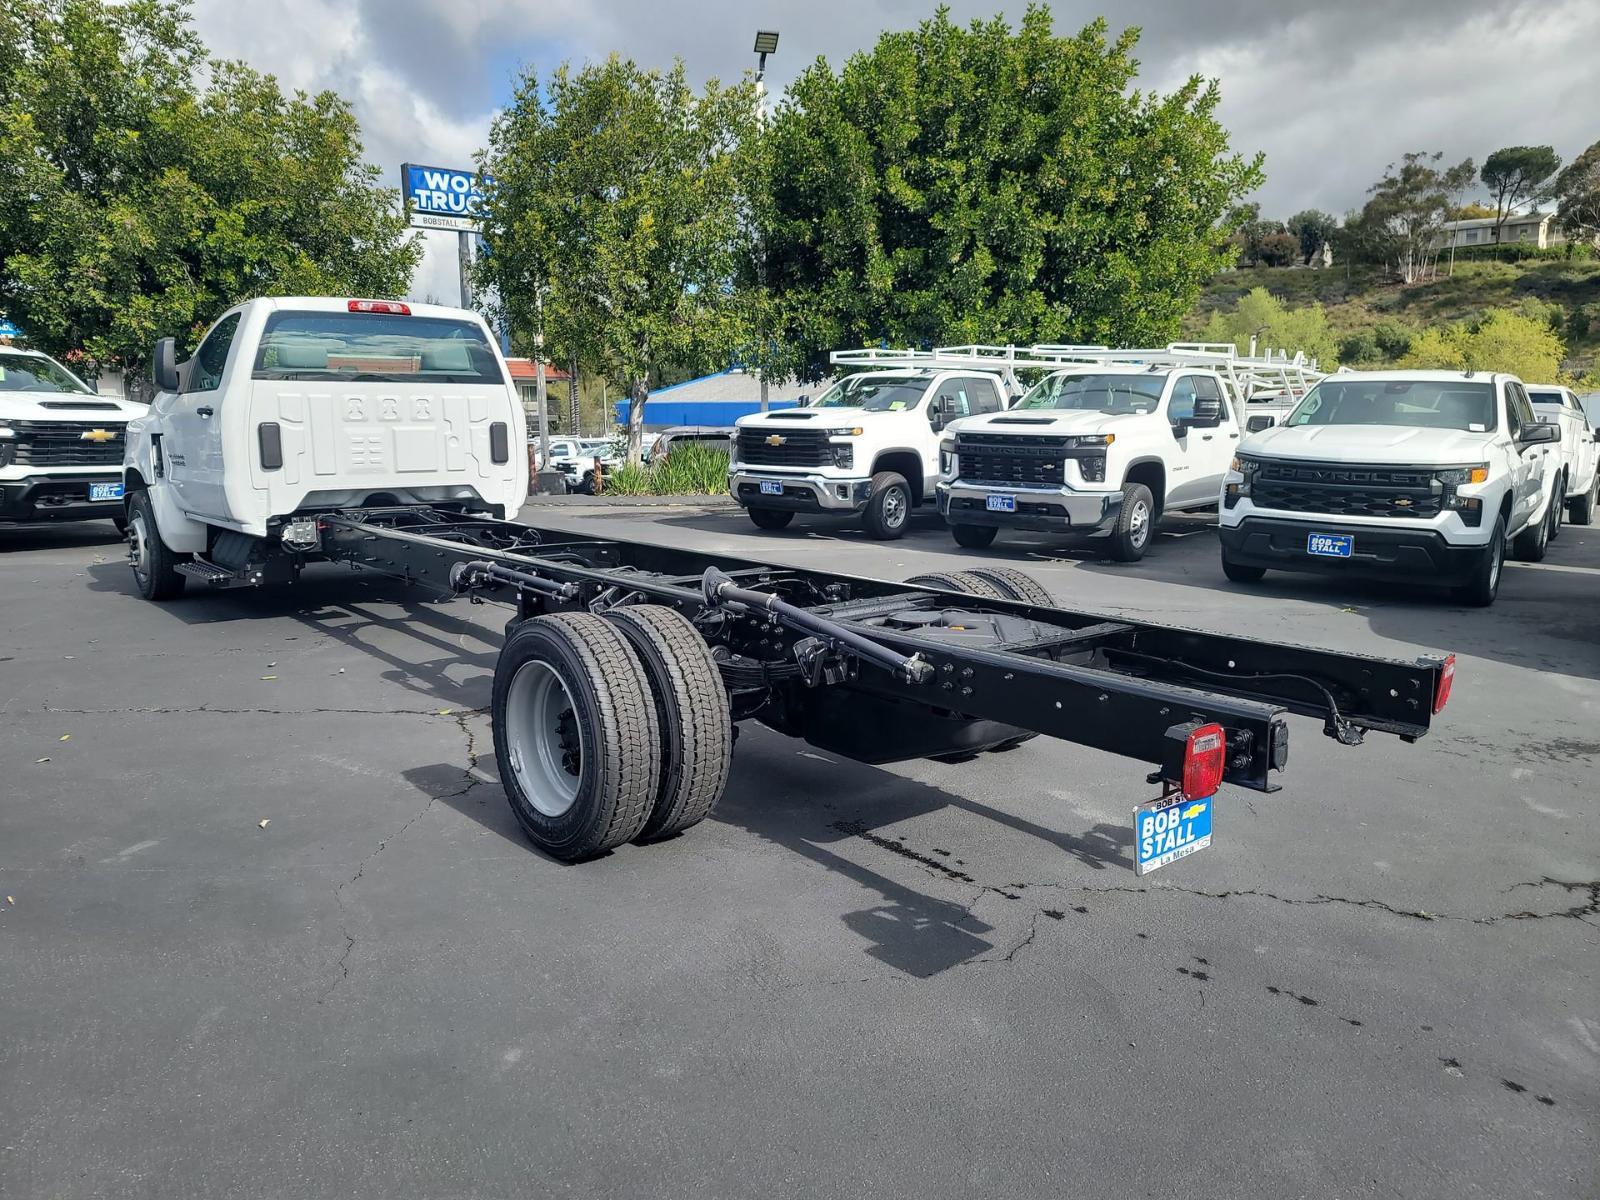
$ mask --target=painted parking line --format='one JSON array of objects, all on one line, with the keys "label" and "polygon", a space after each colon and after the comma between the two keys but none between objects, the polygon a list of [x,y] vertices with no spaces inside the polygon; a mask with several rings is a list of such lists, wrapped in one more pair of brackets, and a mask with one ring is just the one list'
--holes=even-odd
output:
[{"label": "painted parking line", "polygon": [[1549,563],[1508,562],[1504,565],[1521,569],[1529,569],[1550,571],[1588,576],[1600,576],[1600,568],[1594,567],[1583,567]]}]

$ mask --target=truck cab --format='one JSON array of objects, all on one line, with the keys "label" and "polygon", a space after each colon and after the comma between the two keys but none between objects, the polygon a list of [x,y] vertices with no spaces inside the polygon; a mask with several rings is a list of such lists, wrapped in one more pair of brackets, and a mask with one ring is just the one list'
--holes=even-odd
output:
[{"label": "truck cab", "polygon": [[1597,460],[1600,456],[1600,433],[1592,429],[1575,393],[1564,386],[1529,385],[1528,393],[1538,419],[1556,424],[1561,434],[1560,447],[1561,493],[1565,506],[1557,515],[1557,532],[1561,516],[1569,517],[1575,525],[1589,525],[1593,518],[1597,487]]},{"label": "truck cab", "polygon": [[1002,528],[1101,537],[1111,556],[1126,562],[1142,558],[1163,512],[1210,508],[1241,435],[1238,391],[1232,379],[1198,356],[1191,362],[1166,351],[1150,353],[1150,361],[1139,361],[1140,352],[1128,350],[1050,371],[1008,412],[963,421],[943,442],[938,504],[958,545],[975,548],[989,545]]},{"label": "truck cab", "polygon": [[66,367],[41,352],[0,345],[0,525],[106,519],[121,523],[124,516],[122,466],[127,423],[145,413],[145,406],[119,397],[100,395]]},{"label": "truck cab", "polygon": [[1497,594],[1507,544],[1524,561],[1541,560],[1561,507],[1562,472],[1558,428],[1538,420],[1523,382],[1510,375],[1444,371],[1339,372],[1320,381],[1283,423],[1244,439],[1224,481],[1219,512],[1223,570],[1231,581],[1255,582],[1269,569],[1400,579],[1450,586],[1463,604],[1489,605]]},{"label": "truck cab", "polygon": [[963,418],[1002,413],[1010,395],[1001,375],[976,366],[962,369],[907,368],[863,371],[838,380],[810,406],[747,416],[737,420],[729,471],[729,491],[760,529],[782,529],[797,512],[827,515],[861,514],[869,533],[880,539],[899,538],[905,531],[911,510],[935,499],[940,439],[948,425]]},{"label": "truck cab", "polygon": [[147,413],[130,422],[122,474],[130,541],[140,587],[177,592],[186,576],[210,582],[264,581],[305,561],[304,552],[281,553],[283,537],[305,538],[301,514],[341,509],[423,504],[447,511],[513,515],[528,492],[524,415],[494,338],[478,314],[439,306],[341,298],[255,299],[228,310],[212,325],[190,358],[179,364],[173,338],[157,342],[153,367],[158,392]]}]

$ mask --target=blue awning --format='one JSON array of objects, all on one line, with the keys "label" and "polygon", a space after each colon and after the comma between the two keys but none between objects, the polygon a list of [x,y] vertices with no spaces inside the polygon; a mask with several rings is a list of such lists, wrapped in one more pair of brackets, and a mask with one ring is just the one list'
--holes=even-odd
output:
[{"label": "blue awning", "polygon": [[[659,399],[651,398],[645,402],[644,427],[655,429],[677,426],[731,426],[737,418],[760,411],[759,400],[741,401],[707,401],[675,400],[668,394]],[[629,402],[623,399],[615,404],[615,419],[618,427],[627,427]],[[768,411],[797,407],[794,400],[771,400]]]}]

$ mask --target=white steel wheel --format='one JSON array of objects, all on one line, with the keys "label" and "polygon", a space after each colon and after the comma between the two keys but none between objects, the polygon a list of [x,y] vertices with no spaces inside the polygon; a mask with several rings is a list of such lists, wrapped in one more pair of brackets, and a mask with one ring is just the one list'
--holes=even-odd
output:
[{"label": "white steel wheel", "polygon": [[507,699],[506,733],[509,760],[518,779],[536,810],[547,817],[558,817],[569,811],[578,794],[583,761],[583,738],[576,720],[573,701],[564,683],[546,662],[528,661],[518,668],[512,678]]}]

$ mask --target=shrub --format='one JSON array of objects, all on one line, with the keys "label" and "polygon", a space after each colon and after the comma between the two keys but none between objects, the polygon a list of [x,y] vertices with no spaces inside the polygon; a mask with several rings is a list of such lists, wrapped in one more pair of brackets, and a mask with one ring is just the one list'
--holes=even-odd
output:
[{"label": "shrub", "polygon": [[1376,362],[1382,357],[1374,330],[1364,329],[1346,336],[1340,343],[1339,352],[1339,362],[1349,365],[1366,364]]},{"label": "shrub", "polygon": [[1410,351],[1416,335],[1414,330],[1398,322],[1386,320],[1378,322],[1374,327],[1373,332],[1377,347],[1383,357],[1390,359],[1399,359]]},{"label": "shrub", "polygon": [[1476,325],[1458,324],[1429,328],[1419,335],[1399,365],[1403,367],[1509,372],[1528,382],[1557,380],[1565,348],[1561,338],[1545,321],[1511,309],[1490,309]]}]

